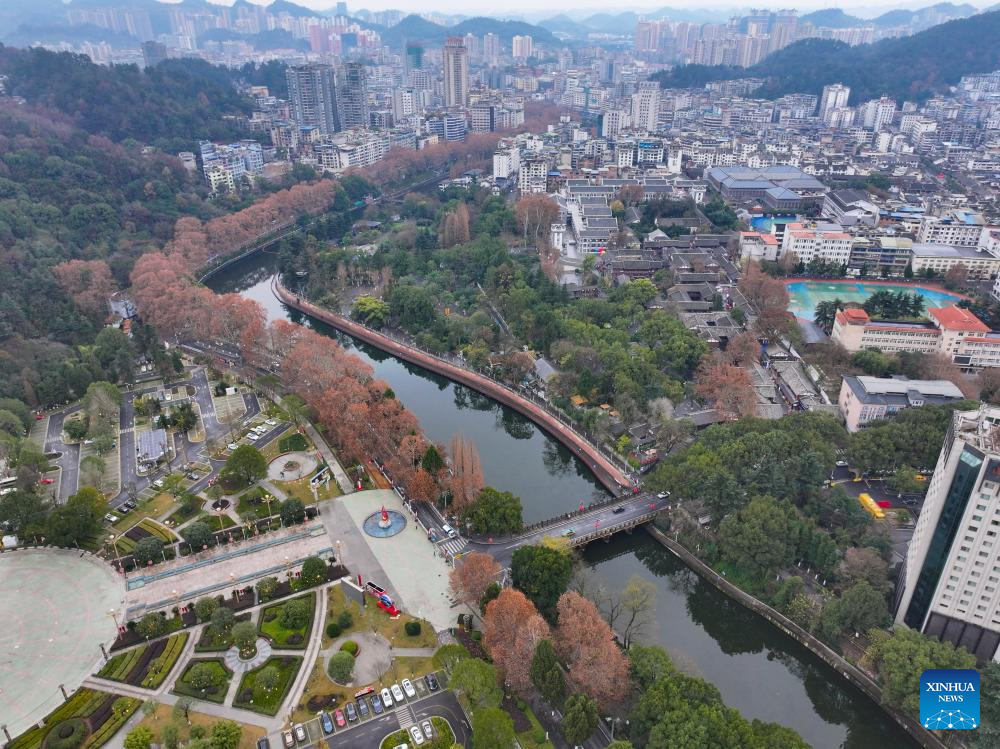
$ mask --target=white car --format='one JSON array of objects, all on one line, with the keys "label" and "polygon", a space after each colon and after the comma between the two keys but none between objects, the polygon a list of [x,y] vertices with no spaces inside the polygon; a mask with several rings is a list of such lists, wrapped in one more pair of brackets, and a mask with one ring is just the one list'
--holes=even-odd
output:
[{"label": "white car", "polygon": [[227,449],[231,451],[236,450],[238,446],[238,444],[234,442],[232,442],[227,445]]},{"label": "white car", "polygon": [[163,479],[157,479],[153,481],[153,486],[156,488],[161,488],[165,485]]},{"label": "white car", "polygon": [[274,419],[270,419],[270,418],[265,420],[265,424],[271,426],[275,426],[278,422]]},{"label": "white car", "polygon": [[421,731],[417,726],[411,726],[409,730],[415,744],[419,746],[423,744],[425,740]]},{"label": "white car", "polygon": [[838,467],[848,467],[848,462],[845,460],[837,460],[835,464]]},{"label": "white car", "polygon": [[454,538],[458,535],[456,531],[448,524],[442,524],[442,530],[446,537],[450,538]]},{"label": "white car", "polygon": [[396,702],[401,703],[405,702],[404,695],[402,690],[398,684],[392,684],[391,689],[392,695]]},{"label": "white car", "polygon": [[426,720],[421,723],[421,727],[426,738],[429,740],[433,738],[433,729],[430,721]]},{"label": "white car", "polygon": [[403,679],[401,682],[402,687],[407,697],[412,698],[416,698],[416,693],[415,689],[413,685],[409,679]]},{"label": "white car", "polygon": [[251,432],[247,434],[246,439],[247,439],[252,442],[256,441],[260,438],[259,437],[256,433],[252,432]]},{"label": "white car", "polygon": [[[393,701],[392,696],[388,688],[383,688],[380,693],[381,700],[385,708],[388,709],[393,706]],[[402,696],[399,697],[402,699]]]},{"label": "white car", "polygon": [[115,523],[120,519],[116,515],[109,513],[106,514],[104,519],[109,523]]}]

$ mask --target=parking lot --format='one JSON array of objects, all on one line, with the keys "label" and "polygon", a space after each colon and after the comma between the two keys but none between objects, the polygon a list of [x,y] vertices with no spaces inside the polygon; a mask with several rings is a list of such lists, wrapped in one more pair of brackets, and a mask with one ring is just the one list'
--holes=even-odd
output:
[{"label": "parking lot", "polygon": [[[346,706],[339,704],[328,710],[332,731],[324,733],[319,716],[301,724],[306,736],[304,741],[293,740],[293,749],[303,749],[325,742],[330,748],[378,749],[383,738],[393,732],[416,725],[435,716],[444,718],[450,723],[459,743],[465,744],[469,737],[469,728],[464,714],[454,694],[442,688],[432,692],[422,677],[411,682],[416,694],[412,698],[405,696],[402,702],[393,699],[393,706],[375,714],[370,695],[364,696],[368,715],[361,716],[355,700],[356,716],[355,721],[347,721]],[[288,745],[282,731],[268,736],[271,749],[285,749]],[[335,715],[337,710],[343,711],[345,726],[338,726]],[[444,674],[438,674],[439,684]]]}]

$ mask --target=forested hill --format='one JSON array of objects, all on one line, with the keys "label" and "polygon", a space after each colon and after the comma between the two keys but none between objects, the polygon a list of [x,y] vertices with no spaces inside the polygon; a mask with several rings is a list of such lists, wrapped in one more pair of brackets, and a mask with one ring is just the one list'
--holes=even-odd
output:
[{"label": "forested hill", "polygon": [[0,46],[0,73],[9,76],[6,85],[9,94],[24,97],[28,102],[54,109],[66,115],[81,129],[117,142],[130,138],[174,152],[192,148],[199,139],[218,140],[240,137],[240,131],[224,116],[247,114],[251,104],[234,89],[228,72],[200,60],[168,60],[147,71],[134,66],[103,66],[94,64],[86,56],[51,52],[39,48],[21,49]]},{"label": "forested hill", "polygon": [[760,63],[748,69],[719,66],[683,66],[655,75],[663,87],[697,87],[711,81],[748,77],[762,77],[769,80],[757,94],[771,98],[795,92],[819,94],[824,85],[841,81],[851,87],[851,105],[886,94],[901,100],[923,100],[951,85],[956,84],[963,75],[988,72],[1000,68],[1000,12],[991,12],[942,24],[912,36],[852,47],[840,42],[815,39],[801,40],[770,56]]}]

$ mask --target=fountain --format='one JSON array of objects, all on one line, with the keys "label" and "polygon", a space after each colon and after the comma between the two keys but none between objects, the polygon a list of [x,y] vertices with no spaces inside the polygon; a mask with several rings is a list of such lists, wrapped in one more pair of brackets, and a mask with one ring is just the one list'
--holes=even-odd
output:
[{"label": "fountain", "polygon": [[369,535],[378,538],[386,538],[394,536],[401,532],[406,526],[406,519],[403,514],[394,510],[389,510],[383,505],[380,511],[373,513],[366,518],[363,524],[364,531]]}]

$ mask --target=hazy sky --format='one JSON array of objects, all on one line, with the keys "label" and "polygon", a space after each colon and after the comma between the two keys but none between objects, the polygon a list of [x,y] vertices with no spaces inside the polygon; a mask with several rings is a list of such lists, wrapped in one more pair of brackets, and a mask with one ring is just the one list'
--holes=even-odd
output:
[{"label": "hazy sky", "polygon": [[[664,7],[690,8],[691,4],[682,0],[643,1],[610,7],[586,0],[582,3],[560,0],[469,0],[457,4],[446,0],[348,0],[348,8],[352,10],[364,8],[371,10],[395,9],[409,13],[438,12],[448,14],[459,13],[467,15],[482,14],[499,16],[524,13],[536,14],[543,13],[554,15],[558,13],[611,12],[653,10]],[[798,0],[794,2],[781,2],[773,4],[774,8],[794,7],[806,12],[822,8],[838,7],[862,17],[875,15],[886,10],[898,8],[918,9],[934,4],[935,0],[922,0],[918,2],[902,3],[897,0],[872,0],[863,4],[854,0],[839,3],[826,0]],[[748,3],[744,6],[729,0],[699,0],[696,7],[726,9],[768,7],[770,3]],[[292,0],[297,4],[318,10],[328,9],[335,5],[336,0]],[[975,0],[969,4],[984,8],[991,3]],[[233,0],[209,0],[230,6]],[[265,5],[269,2],[258,2]]]}]

